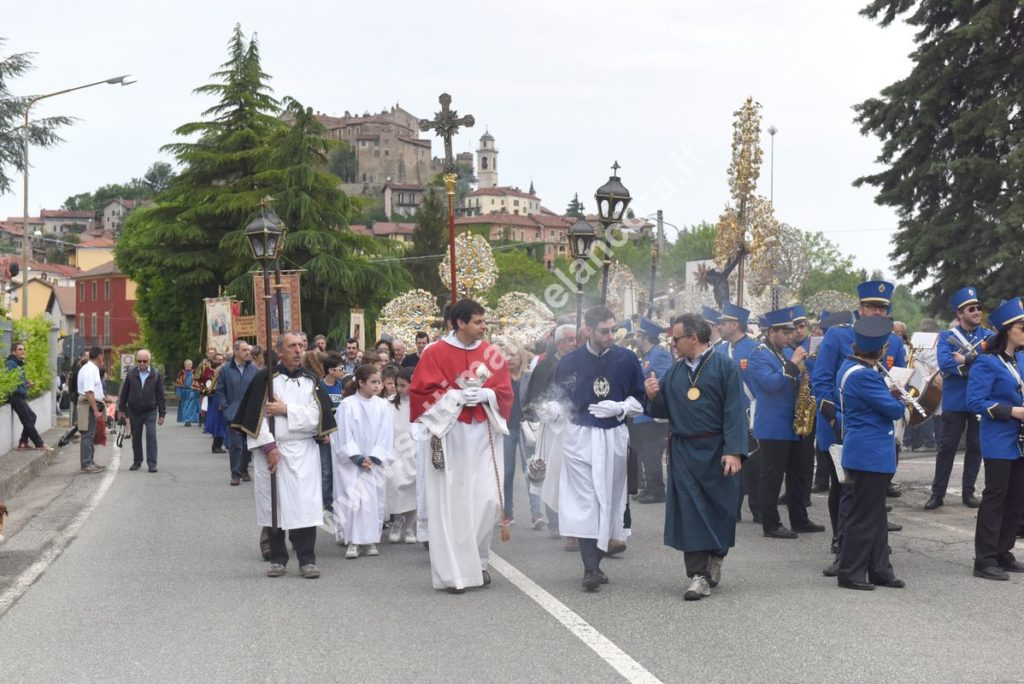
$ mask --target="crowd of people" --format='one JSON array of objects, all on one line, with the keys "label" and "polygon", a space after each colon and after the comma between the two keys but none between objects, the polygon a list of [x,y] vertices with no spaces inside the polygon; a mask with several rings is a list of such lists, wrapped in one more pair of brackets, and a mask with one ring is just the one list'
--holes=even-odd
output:
[{"label": "crowd of people", "polygon": [[[604,306],[586,310],[582,327],[560,322],[531,351],[505,338],[489,342],[485,310],[473,300],[458,301],[445,313],[446,330],[432,340],[427,331],[417,333],[411,355],[400,340],[383,339],[364,351],[355,338],[330,351],[326,337],[284,332],[271,353],[239,339],[224,357],[211,347],[197,368],[187,360],[175,380],[179,422],[210,434],[212,453],[228,453],[231,486],[253,482],[267,575],[283,576],[289,558],[285,531],[295,550],[302,577],[317,578],[315,527],[331,528],[347,559],[379,556],[381,542],[422,544],[429,550],[433,587],[455,593],[490,584],[489,555],[493,533],[512,534],[516,486],[525,487],[530,513],[522,527],[548,531],[581,557],[583,590],[596,591],[611,580],[601,567],[603,557],[626,551],[632,524],[631,505],[665,504],[664,544],[683,552],[687,600],[706,598],[722,580],[723,561],[735,543],[737,522],[747,513],[768,540],[784,540],[827,530],[808,515],[810,493],[827,491],[832,560],[822,571],[844,589],[905,586],[891,565],[888,534],[901,528],[888,519],[886,499],[900,494],[893,480],[904,440],[914,442],[906,420],[917,399],[893,374],[914,356],[944,379],[942,398],[934,419],[938,453],[928,511],[943,505],[958,444],[967,433],[961,500],[977,512],[974,575],[1001,581],[1024,568],[1011,554],[1024,508],[1024,394],[1019,363],[1024,344],[1024,306],[1018,297],[988,313],[992,331],[981,326],[982,310],[975,288],[965,286],[950,299],[955,324],[937,334],[931,349],[914,349],[903,325],[889,318],[893,285],[870,280],[858,286],[858,310],[810,319],[799,304],[764,313],[754,337],[750,311],[734,304],[676,317],[666,329],[648,319],[620,321]],[[142,349],[117,401],[132,425],[133,469],[157,470],[155,426],[163,422],[162,382]],[[103,416],[102,383],[92,349],[74,378],[83,415],[82,470],[97,473],[91,438]],[[986,475],[983,496],[975,497],[975,481],[983,463]]]}]

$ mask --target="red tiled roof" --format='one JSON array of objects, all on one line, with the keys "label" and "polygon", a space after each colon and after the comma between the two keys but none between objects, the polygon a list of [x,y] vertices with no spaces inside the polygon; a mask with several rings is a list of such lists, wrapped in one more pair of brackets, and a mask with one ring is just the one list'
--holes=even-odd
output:
[{"label": "red tiled roof", "polygon": [[93,220],[95,219],[95,212],[91,211],[75,210],[44,210],[41,211],[41,216],[43,219],[50,218],[79,218]]},{"label": "red tiled roof", "polygon": [[[45,262],[29,261],[29,270],[54,274],[66,277],[74,276],[79,271],[76,267],[68,265]],[[24,266],[20,255],[10,255],[10,261],[18,263],[19,266]]]},{"label": "red tiled roof", "polygon": [[100,248],[109,248],[114,246],[114,241],[108,238],[95,238],[97,239],[88,240],[80,242],[77,246],[83,248],[91,249]]},{"label": "red tiled roof", "polygon": [[134,208],[142,202],[138,200],[124,199],[117,198],[108,203],[107,207],[108,206],[113,203],[119,203],[123,207],[130,210]]},{"label": "red tiled roof", "polygon": [[[23,217],[9,216],[6,222],[9,223],[14,223],[20,225],[22,225],[24,221]],[[41,224],[45,221],[40,217],[29,217],[28,221],[30,225],[31,224]]]},{"label": "red tiled roof", "polygon": [[74,276],[74,280],[106,275],[122,275],[114,261],[109,261],[97,266],[87,271],[83,271],[77,272]]},{"label": "red tiled roof", "polygon": [[17,224],[9,222],[0,222],[0,231],[6,232],[13,236],[21,237],[24,233],[22,224]]},{"label": "red tiled roof", "polygon": [[60,308],[64,315],[75,315],[76,311],[76,288],[73,286],[53,286],[53,291],[58,301]]},{"label": "red tiled roof", "polygon": [[354,233],[363,235],[372,236],[373,234],[371,230],[367,226],[363,224],[350,224],[349,229]]},{"label": "red tiled roof", "polygon": [[517,188],[513,188],[508,186],[499,186],[490,188],[480,188],[466,195],[466,197],[485,196],[508,196],[540,200],[536,195],[532,195]]},{"label": "red tiled roof", "polygon": [[416,225],[415,223],[382,222],[374,222],[372,231],[375,236],[404,235],[413,235]]},{"label": "red tiled roof", "polygon": [[503,213],[493,213],[477,216],[471,216],[457,217],[455,221],[457,225],[469,226],[470,225],[511,225],[537,228],[541,226],[529,215],[522,214],[518,215]]}]

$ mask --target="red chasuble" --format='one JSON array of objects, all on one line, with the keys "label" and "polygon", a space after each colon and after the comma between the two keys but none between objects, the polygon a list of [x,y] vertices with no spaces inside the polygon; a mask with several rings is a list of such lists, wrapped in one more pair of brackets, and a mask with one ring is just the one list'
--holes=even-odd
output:
[{"label": "red chasuble", "polygon": [[[460,377],[474,385],[485,376],[482,386],[495,392],[500,414],[504,419],[508,420],[514,398],[508,364],[498,348],[483,340],[475,349],[466,349],[442,339],[424,349],[413,375],[410,391],[410,422],[415,421],[435,403],[447,390],[464,388],[459,382]],[[487,418],[482,405],[463,407],[458,421],[468,424],[475,422],[486,422]]]}]

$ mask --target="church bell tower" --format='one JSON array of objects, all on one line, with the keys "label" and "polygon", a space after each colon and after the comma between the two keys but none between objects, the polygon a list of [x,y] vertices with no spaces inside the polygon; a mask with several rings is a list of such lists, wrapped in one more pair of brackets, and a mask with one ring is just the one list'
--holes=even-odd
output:
[{"label": "church bell tower", "polygon": [[493,135],[486,131],[480,139],[477,155],[477,169],[478,189],[498,187],[497,157],[498,153]]}]

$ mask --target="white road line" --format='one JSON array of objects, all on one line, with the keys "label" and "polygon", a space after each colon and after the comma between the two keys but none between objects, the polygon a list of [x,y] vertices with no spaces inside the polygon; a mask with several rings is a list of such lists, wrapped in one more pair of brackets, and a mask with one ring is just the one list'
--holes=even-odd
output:
[{"label": "white road line", "polygon": [[659,679],[637,662],[581,617],[513,566],[492,551],[490,555],[490,563],[492,567],[551,615],[627,680],[631,682],[650,684],[661,684]]},{"label": "white road line", "polygon": [[80,529],[109,489],[118,472],[121,450],[114,444],[110,462],[97,489],[86,504],[66,527],[54,537],[51,543],[37,561],[24,571],[12,582],[11,586],[0,595],[0,616],[4,615],[10,608],[47,569],[75,538]]}]

